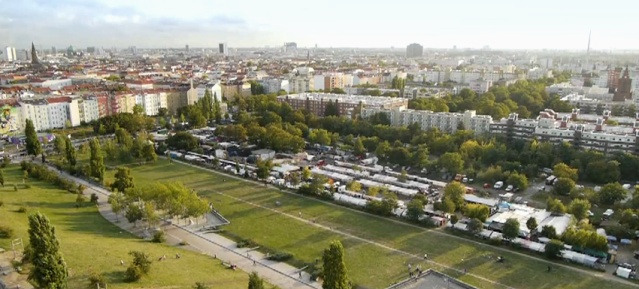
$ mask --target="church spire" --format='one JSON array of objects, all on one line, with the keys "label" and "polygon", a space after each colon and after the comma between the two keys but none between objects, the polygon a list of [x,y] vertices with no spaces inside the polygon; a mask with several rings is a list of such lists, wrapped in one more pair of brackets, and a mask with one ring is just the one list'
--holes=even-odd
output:
[{"label": "church spire", "polygon": [[39,64],[39,59],[38,59],[34,43],[32,41],[31,56],[31,63],[34,64]]}]

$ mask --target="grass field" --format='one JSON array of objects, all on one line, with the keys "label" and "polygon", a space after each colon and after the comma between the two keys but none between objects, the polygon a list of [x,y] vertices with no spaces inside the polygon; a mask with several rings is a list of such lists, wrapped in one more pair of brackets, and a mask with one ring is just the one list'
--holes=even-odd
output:
[{"label": "grass field", "polygon": [[[320,257],[323,250],[331,240],[338,239],[344,243],[346,250],[346,261],[351,279],[357,284],[369,288],[385,288],[391,283],[407,277],[406,264],[421,264],[422,268],[430,267],[417,257],[413,257],[311,225],[278,213],[246,203],[247,201],[296,216],[300,213],[307,219],[314,219],[318,223],[419,256],[428,253],[430,259],[442,264],[463,270],[505,285],[517,288],[632,288],[628,286],[564,268],[557,267],[550,273],[546,273],[547,263],[519,255],[497,251],[490,247],[476,244],[447,235],[421,229],[310,199],[284,193],[242,181],[233,180],[226,176],[207,172],[176,163],[171,164],[164,160],[160,160],[155,164],[131,167],[135,183],[140,186],[159,181],[181,181],[212,201],[214,205],[232,223],[224,228],[233,235],[254,240],[261,245],[293,253],[297,260],[291,263],[311,262]],[[434,267],[481,288],[498,288],[505,287],[467,275],[460,276],[457,272]],[[498,264],[491,258],[500,255],[504,256],[508,262]],[[112,178],[113,170],[107,174]],[[280,202],[280,206],[275,205],[276,200]]]},{"label": "grass field", "polygon": [[[195,282],[203,282],[214,288],[245,288],[249,278],[245,272],[224,269],[219,261],[203,255],[171,246],[144,241],[120,229],[103,218],[93,205],[75,209],[75,196],[56,188],[51,185],[34,180],[27,181],[33,187],[14,192],[12,184],[0,189],[0,201],[4,201],[4,206],[0,207],[0,224],[14,228],[16,237],[28,242],[27,217],[29,213],[39,211],[47,215],[56,228],[57,235],[61,245],[61,250],[69,269],[69,288],[87,288],[89,275],[93,272],[103,273],[108,283],[108,288],[191,288]],[[120,265],[121,258],[128,263],[131,259],[127,253],[133,249],[148,253],[153,260],[163,255],[172,256],[179,252],[183,257],[179,259],[170,258],[162,262],[153,262],[151,272],[140,281],[135,283],[122,283],[125,268]],[[8,183],[21,182],[22,174],[17,165],[3,170]],[[0,239],[0,247],[10,249],[10,239]],[[22,206],[29,208],[27,213],[19,213],[15,211]]]}]

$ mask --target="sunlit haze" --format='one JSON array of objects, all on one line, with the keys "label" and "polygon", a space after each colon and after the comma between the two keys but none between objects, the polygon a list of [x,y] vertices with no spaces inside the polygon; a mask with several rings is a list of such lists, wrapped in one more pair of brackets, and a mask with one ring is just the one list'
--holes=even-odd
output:
[{"label": "sunlit haze", "polygon": [[639,1],[528,1],[374,1],[243,1],[149,1],[110,0],[106,1],[50,0],[0,0],[0,45],[27,48],[33,40],[37,45],[65,47],[69,45],[79,46],[122,47],[133,45],[140,47],[158,48],[183,47],[186,43],[193,47],[213,47],[219,42],[227,42],[230,47],[250,47],[277,46],[292,40],[302,47],[403,47],[412,42],[422,43],[426,48],[482,48],[487,46],[493,49],[586,49],[589,31],[592,30],[592,50],[639,49],[639,19],[635,16],[639,8]]}]

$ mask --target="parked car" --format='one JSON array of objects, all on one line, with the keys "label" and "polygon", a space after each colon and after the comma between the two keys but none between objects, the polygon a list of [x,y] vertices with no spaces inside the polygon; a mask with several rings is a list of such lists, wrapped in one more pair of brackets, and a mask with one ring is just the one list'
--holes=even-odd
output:
[{"label": "parked car", "polygon": [[507,192],[511,192],[513,190],[513,186],[512,185],[508,185],[505,190]]},{"label": "parked car", "polygon": [[503,181],[499,181],[495,183],[493,187],[495,189],[500,189],[502,188],[504,184]]}]

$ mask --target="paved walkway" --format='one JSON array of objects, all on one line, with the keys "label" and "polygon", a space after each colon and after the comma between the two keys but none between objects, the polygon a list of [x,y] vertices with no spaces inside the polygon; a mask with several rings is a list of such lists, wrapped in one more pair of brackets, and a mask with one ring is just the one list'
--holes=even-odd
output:
[{"label": "paved walkway", "polygon": [[[226,263],[235,265],[240,269],[246,272],[256,272],[271,284],[284,288],[315,289],[322,288],[318,282],[309,281],[310,275],[286,263],[267,260],[264,254],[247,248],[237,248],[235,242],[220,235],[202,230],[202,225],[183,225],[176,221],[169,221],[161,225],[167,236],[168,242],[175,245],[183,241],[188,242],[187,248],[219,259]],[[143,226],[135,227],[122,216],[118,218],[113,212],[108,202],[109,191],[79,178],[72,176],[49,165],[49,168],[57,172],[64,177],[86,186],[85,193],[90,194],[96,192],[98,196],[98,208],[103,217],[121,228],[141,237],[148,237],[149,233],[144,230]]]},{"label": "paved walkway", "polygon": [[[332,206],[377,218],[422,230],[456,239],[493,250],[514,254],[545,263],[551,266],[558,266],[584,274],[614,282],[637,287],[637,283],[608,274],[605,272],[593,271],[579,268],[561,263],[553,262],[537,257],[500,247],[493,246],[476,241],[471,239],[465,238],[441,231],[441,229],[429,229],[393,219],[387,218],[339,205],[334,203],[296,194],[288,190],[283,190],[277,187],[268,186],[271,188],[289,194],[319,202]],[[311,225],[323,228],[345,236],[353,238],[393,251],[406,255],[418,258],[423,258],[414,254],[393,248],[386,245],[345,232],[304,219],[270,208],[261,206],[242,199],[219,192],[216,193],[259,207],[305,222]],[[253,183],[260,186],[264,186],[264,183],[239,177],[235,175],[224,173],[177,160],[172,160],[182,164],[203,170],[219,174],[223,174],[229,177],[247,182]],[[474,274],[466,273],[478,279],[508,288],[513,288],[508,286]],[[445,265],[429,260],[430,263],[439,266],[453,270],[461,273],[463,270]]]}]

